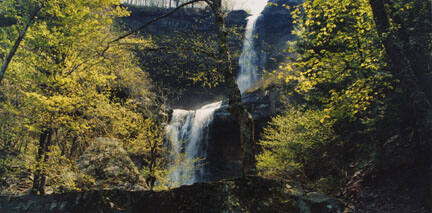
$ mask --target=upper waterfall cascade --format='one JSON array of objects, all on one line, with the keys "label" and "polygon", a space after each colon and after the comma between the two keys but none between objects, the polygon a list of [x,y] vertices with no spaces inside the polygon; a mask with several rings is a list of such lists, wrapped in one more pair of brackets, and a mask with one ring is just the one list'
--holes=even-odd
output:
[{"label": "upper waterfall cascade", "polygon": [[254,48],[254,34],[256,22],[261,14],[254,14],[249,17],[246,28],[245,37],[243,43],[243,47],[241,55],[239,59],[240,71],[237,78],[237,83],[242,94],[248,89],[252,88],[258,79],[258,71],[257,73],[258,65],[258,57],[256,52]]}]

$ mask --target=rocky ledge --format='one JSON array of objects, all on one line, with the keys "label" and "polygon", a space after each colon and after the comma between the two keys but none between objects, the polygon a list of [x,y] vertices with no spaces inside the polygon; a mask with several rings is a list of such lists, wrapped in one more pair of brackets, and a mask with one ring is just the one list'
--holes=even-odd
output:
[{"label": "rocky ledge", "polygon": [[0,197],[0,212],[160,212],[275,212],[296,213],[300,212],[309,213],[318,212],[333,213],[342,212],[343,206],[342,202],[319,193],[306,193],[295,182],[285,182],[266,179],[259,177],[242,178],[208,183],[197,183],[189,186],[185,186],[166,191],[155,192],[147,191],[124,191],[112,190],[79,192],[41,196]]}]

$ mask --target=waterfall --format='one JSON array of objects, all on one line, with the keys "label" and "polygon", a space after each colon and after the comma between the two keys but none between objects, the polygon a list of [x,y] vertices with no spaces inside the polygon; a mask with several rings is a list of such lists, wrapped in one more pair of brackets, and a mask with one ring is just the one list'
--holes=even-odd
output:
[{"label": "waterfall", "polygon": [[190,110],[174,109],[171,121],[167,127],[167,137],[170,149],[170,158],[171,164],[169,167],[169,181],[171,186],[188,185],[197,182],[205,181],[205,171],[203,165],[206,154],[209,130],[209,126],[213,120],[214,112],[221,107],[222,102],[215,102],[217,103],[208,104],[197,110]]},{"label": "waterfall", "polygon": [[[171,163],[168,169],[168,180],[170,186],[189,185],[198,182],[206,181],[206,173],[204,165],[206,157],[210,124],[212,123],[215,111],[221,107],[222,102],[218,102],[203,106],[197,110],[192,110],[174,109],[171,120],[167,128],[167,138],[168,146],[170,150],[169,159]],[[254,48],[254,38],[255,24],[266,4],[260,4],[259,11],[255,11],[248,19],[243,46],[242,53],[239,59],[240,71],[237,77],[237,82],[241,93],[254,86],[258,79],[258,72],[257,68],[258,62],[258,58]]]},{"label": "waterfall", "polygon": [[241,92],[242,93],[248,89],[252,88],[258,79],[257,67],[258,63],[258,57],[256,52],[254,48],[254,37],[255,25],[258,18],[259,18],[260,14],[254,14],[248,18],[246,29],[245,36],[243,43],[243,47],[241,55],[239,59],[240,71],[238,75],[237,80],[238,85]]}]

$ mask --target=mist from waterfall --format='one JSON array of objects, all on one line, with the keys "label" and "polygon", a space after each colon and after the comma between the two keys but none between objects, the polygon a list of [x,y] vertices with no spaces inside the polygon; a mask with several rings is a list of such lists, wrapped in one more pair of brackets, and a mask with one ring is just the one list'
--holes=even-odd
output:
[{"label": "mist from waterfall", "polygon": [[205,181],[205,170],[203,165],[206,158],[209,132],[209,125],[212,123],[215,111],[221,107],[222,102],[215,102],[217,103],[208,104],[197,110],[189,110],[175,109],[173,112],[171,121],[167,127],[167,137],[170,149],[170,162],[168,179],[171,186],[189,185],[198,182]]},{"label": "mist from waterfall", "polygon": [[239,59],[240,71],[237,77],[237,83],[242,94],[248,89],[252,88],[254,86],[258,79],[257,65],[259,60],[256,52],[254,48],[254,36],[255,26],[256,22],[260,15],[261,14],[254,14],[248,18],[246,29],[245,36],[243,43],[243,47],[241,55]]}]

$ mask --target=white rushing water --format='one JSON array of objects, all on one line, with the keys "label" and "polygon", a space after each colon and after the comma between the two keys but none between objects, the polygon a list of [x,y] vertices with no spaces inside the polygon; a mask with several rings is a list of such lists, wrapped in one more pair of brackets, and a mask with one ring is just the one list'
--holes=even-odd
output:
[{"label": "white rushing water", "polygon": [[222,102],[217,102],[204,106],[197,110],[190,110],[174,109],[170,124],[167,127],[167,137],[170,144],[170,156],[171,164],[169,168],[169,174],[168,178],[171,186],[175,186],[193,184],[193,183],[203,181],[205,173],[203,165],[203,161],[206,157],[207,141],[208,143],[209,126],[213,120],[214,112],[221,107]]},{"label": "white rushing water", "polygon": [[237,83],[242,94],[248,89],[252,88],[258,80],[258,75],[257,70],[258,66],[258,56],[254,48],[254,34],[256,22],[261,14],[254,14],[248,18],[246,29],[245,36],[243,43],[243,47],[241,55],[239,59],[240,71],[237,77]]}]

